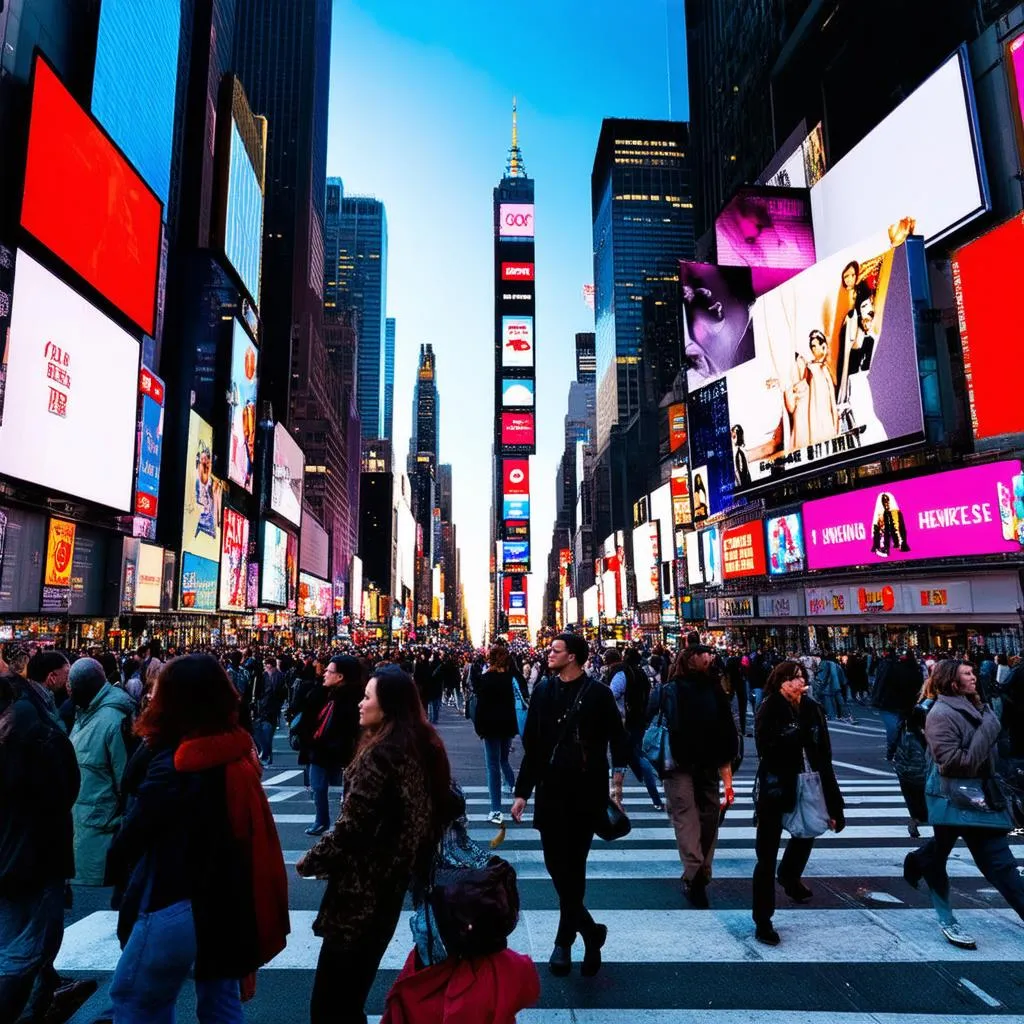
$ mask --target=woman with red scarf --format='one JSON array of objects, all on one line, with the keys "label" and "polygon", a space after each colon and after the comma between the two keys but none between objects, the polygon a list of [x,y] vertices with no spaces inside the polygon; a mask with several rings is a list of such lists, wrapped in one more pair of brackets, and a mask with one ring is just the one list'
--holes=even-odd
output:
[{"label": "woman with red scarf", "polygon": [[243,1024],[242,997],[253,993],[255,971],[283,950],[289,929],[286,872],[272,815],[260,782],[261,769],[250,735],[238,726],[239,697],[221,665],[211,656],[193,655],[169,661],[159,675],[150,703],[135,728],[144,741],[126,769],[125,790],[131,795],[122,826],[111,847],[107,863],[107,883],[117,886],[118,934],[123,950],[109,990],[117,1024],[168,1020],[190,970],[194,970],[200,1024]]}]

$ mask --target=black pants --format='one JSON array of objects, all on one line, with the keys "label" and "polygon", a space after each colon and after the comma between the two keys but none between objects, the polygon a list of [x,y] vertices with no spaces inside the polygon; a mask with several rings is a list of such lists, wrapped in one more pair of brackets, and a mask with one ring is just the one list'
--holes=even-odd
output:
[{"label": "black pants", "polygon": [[356,949],[347,943],[342,946],[326,938],[322,945],[316,970],[310,1006],[310,1024],[366,1024],[365,1004],[376,977],[380,962],[390,942],[393,928],[386,939],[378,937],[364,941]]},{"label": "black pants", "polygon": [[[753,877],[753,892],[752,915],[756,924],[766,924],[770,922],[775,910],[775,892],[776,864],[783,830],[781,811],[770,809],[764,812],[759,809],[755,843],[755,850],[757,859]],[[802,875],[814,844],[814,839],[790,838],[778,869],[778,877],[788,883],[798,881]]]},{"label": "black pants", "polygon": [[555,945],[572,946],[578,933],[586,939],[593,931],[595,923],[584,904],[586,884],[586,863],[593,839],[593,831],[580,826],[578,822],[568,821],[552,825],[540,831],[545,865],[559,898],[560,917]]}]

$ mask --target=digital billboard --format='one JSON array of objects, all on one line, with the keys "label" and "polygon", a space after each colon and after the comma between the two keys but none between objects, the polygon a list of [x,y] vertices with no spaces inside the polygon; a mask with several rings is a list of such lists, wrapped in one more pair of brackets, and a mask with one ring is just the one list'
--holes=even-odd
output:
[{"label": "digital billboard", "polygon": [[135,589],[133,610],[137,612],[160,612],[163,587],[164,551],[163,547],[139,542],[136,562]]},{"label": "digital billboard", "polygon": [[255,446],[257,419],[256,405],[258,381],[257,372],[258,358],[257,349],[239,320],[235,319],[233,323],[229,410],[228,463],[228,478],[252,493],[255,462]]},{"label": "digital billboard", "polygon": [[1024,35],[1019,35],[1008,43],[1006,47],[1007,65],[1009,72],[1009,83],[1012,95],[1012,104],[1017,131],[1018,148],[1022,159],[1024,159]]},{"label": "digital billboard", "polygon": [[288,534],[273,523],[266,520],[263,524],[263,536],[261,552],[261,573],[260,604],[272,607],[286,608],[288,601]]},{"label": "digital billboard", "polygon": [[776,169],[759,178],[758,183],[776,187],[791,188],[809,188],[818,182],[826,171],[826,160],[822,122],[819,122],[785,158],[781,164],[774,163]]},{"label": "digital billboard", "polygon": [[534,358],[533,316],[502,316],[502,335],[503,343],[502,366],[507,367],[532,367]]},{"label": "digital billboard", "polygon": [[529,541],[502,541],[502,565],[505,572],[529,572]]},{"label": "digital billboard", "polygon": [[764,537],[764,527],[761,519],[755,521],[723,530],[721,537],[722,565],[722,576],[723,580],[766,575],[767,570]]},{"label": "digital billboard", "polygon": [[517,611],[522,613],[526,613],[526,593],[523,591],[510,591],[509,596],[508,611]]},{"label": "digital billboard", "polygon": [[70,602],[72,567],[75,545],[76,523],[51,517],[49,524],[46,553],[41,606],[42,611],[67,611]]},{"label": "digital billboard", "polygon": [[736,486],[732,454],[728,382],[725,376],[689,393],[687,404],[689,441],[692,462],[691,475],[694,521],[699,522],[731,507]]},{"label": "digital billboard", "polygon": [[218,562],[198,557],[190,552],[182,552],[182,559],[180,604],[183,610],[210,612],[215,611],[217,602]]},{"label": "digital billboard", "polygon": [[221,557],[221,528],[223,483],[212,474],[213,429],[192,410],[189,416],[189,429],[186,452],[186,473],[184,499],[180,606],[188,610],[216,611],[218,568]]},{"label": "digital billboard", "polygon": [[534,204],[502,203],[499,208],[499,236],[502,240],[507,239],[521,239],[525,240],[534,238]]},{"label": "digital billboard", "polygon": [[143,366],[139,374],[139,410],[134,513],[156,519],[158,512],[159,479],[162,456],[162,445],[164,422],[164,405],[165,389],[162,381]]},{"label": "digital billboard", "polygon": [[535,382],[531,379],[515,379],[505,378],[502,382],[502,406],[507,407],[533,407],[535,398]]},{"label": "digital billboard", "polygon": [[181,15],[181,0],[149,0],[143,5],[134,0],[103,0],[100,9],[91,105],[91,111],[166,206],[168,202],[175,108]]},{"label": "digital billboard", "polygon": [[237,125],[232,119],[230,138],[229,169],[224,244],[225,254],[237,273],[254,304],[259,308],[260,298],[262,241],[264,198],[259,178],[247,152]]},{"label": "digital billboard", "polygon": [[801,516],[796,512],[771,517],[765,521],[765,528],[767,552],[767,567],[769,575],[783,575],[805,571],[807,566]]},{"label": "digital billboard", "polygon": [[47,63],[37,54],[34,64],[34,80],[25,179],[21,212],[22,226],[106,298],[146,334],[154,335],[158,267],[160,258],[162,203],[87,113],[77,103]]},{"label": "digital billboard", "polygon": [[719,527],[715,525],[700,531],[700,556],[702,560],[702,570],[705,583],[711,585],[722,584],[722,567],[720,547],[720,540],[721,536]]},{"label": "digital billboard", "polygon": [[688,438],[686,423],[686,408],[684,403],[674,403],[669,406],[667,411],[669,431],[669,448],[670,454],[685,446]]},{"label": "digital billboard", "polygon": [[636,583],[636,592],[638,604],[661,599],[658,528],[657,521],[650,521],[634,528],[633,533],[633,558]]},{"label": "digital billboard", "polygon": [[531,262],[501,262],[501,281],[523,281],[532,282],[534,279],[534,264]]},{"label": "digital billboard", "polygon": [[287,537],[286,548],[286,572],[287,604],[288,610],[295,611],[297,606],[299,562],[299,544],[297,535],[289,533]]},{"label": "digital billboard", "polygon": [[718,262],[724,266],[749,267],[755,296],[778,286],[815,262],[815,240],[808,193],[800,189],[781,189],[745,185],[726,205],[716,219],[715,226]]},{"label": "digital billboard", "polygon": [[650,494],[649,509],[649,518],[657,522],[659,530],[659,557],[661,562],[668,562],[674,558],[674,512],[673,508],[670,483],[666,483]]},{"label": "digital billboard", "polygon": [[222,550],[220,562],[220,609],[226,611],[245,611],[247,604],[248,571],[247,564],[249,537],[249,523],[246,517],[232,509],[225,506],[223,510],[222,543]]},{"label": "digital billboard", "polygon": [[137,428],[139,345],[133,338],[24,252],[18,251],[9,336],[5,357],[6,384],[0,432],[0,473],[125,512],[131,510]]},{"label": "digital billboard", "polygon": [[529,471],[529,459],[504,459],[503,464],[503,494],[508,495],[528,495],[530,490]]},{"label": "digital billboard", "polygon": [[331,583],[304,572],[300,572],[298,580],[298,589],[297,612],[298,616],[304,618],[329,618],[333,613],[333,589]]},{"label": "digital billboard", "polygon": [[1024,548],[1024,478],[1019,460],[1007,460],[880,485],[803,504],[803,517],[808,566],[811,570],[885,564],[931,558],[1021,553]]},{"label": "digital billboard", "polygon": [[685,556],[687,567],[687,578],[690,585],[702,584],[704,580],[704,570],[700,534],[696,532],[685,533]]},{"label": "digital billboard", "polygon": [[296,526],[300,526],[304,477],[304,455],[301,448],[283,424],[276,422],[274,430],[273,473],[271,488],[270,508]]},{"label": "digital billboard", "polygon": [[1008,400],[1006,386],[1009,371],[1007,341],[1007,298],[1015,294],[1020,282],[1021,257],[1024,252],[1024,215],[1017,216],[955,252],[951,261],[972,427],[975,438],[979,440],[1024,432],[1024,413],[1019,402]]},{"label": "digital billboard", "polygon": [[501,412],[501,441],[503,446],[514,447],[532,447],[535,443],[535,433],[534,414],[530,412]]},{"label": "digital billboard", "polygon": [[989,205],[987,182],[976,127],[976,111],[966,48],[962,47],[845,156],[811,190],[810,195],[818,259],[829,257],[869,234],[888,231],[894,246],[910,234],[922,235],[930,246],[986,210]]},{"label": "digital billboard", "polygon": [[684,557],[681,548],[681,529],[692,524],[692,513],[690,497],[689,471],[686,466],[676,466],[671,469],[670,485],[672,500],[674,525],[676,529],[676,557]]},{"label": "digital billboard", "polygon": [[530,500],[528,495],[503,495],[503,520],[528,520],[530,513]]}]

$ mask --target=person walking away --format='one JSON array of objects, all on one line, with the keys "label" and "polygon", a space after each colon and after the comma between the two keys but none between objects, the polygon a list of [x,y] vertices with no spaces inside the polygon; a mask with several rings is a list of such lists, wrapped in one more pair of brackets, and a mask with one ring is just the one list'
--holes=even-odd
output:
[{"label": "person walking away", "polygon": [[632,745],[629,766],[638,780],[645,785],[655,810],[665,810],[659,789],[657,773],[641,751],[643,736],[647,722],[647,707],[651,690],[650,682],[640,666],[639,652],[632,648],[628,648],[624,657],[617,648],[610,648],[606,653],[605,665],[606,677],[614,696]]},{"label": "person walking away", "polygon": [[[904,859],[904,879],[915,888],[922,878],[927,883],[943,935],[951,944],[965,948],[976,948],[976,941],[959,926],[950,903],[950,888],[946,865],[956,841],[962,837],[980,871],[1017,913],[1024,920],[1024,884],[1008,841],[1009,822],[996,811],[1002,799],[993,782],[1000,723],[991,708],[980,701],[973,666],[950,658],[937,663],[931,675],[937,700],[925,718],[925,738],[939,779],[971,780],[972,787],[984,794],[984,803],[992,810],[993,824],[981,825],[982,811],[968,811],[970,824],[942,824],[932,821],[933,837]],[[949,818],[969,818],[948,800]]]},{"label": "person walking away", "polygon": [[312,931],[323,939],[311,994],[310,1024],[365,1024],[364,1004],[400,916],[406,891],[415,877],[425,883],[434,850],[457,811],[452,808],[450,767],[442,740],[426,719],[414,679],[395,665],[381,665],[368,683],[359,710],[364,732],[357,751],[346,772],[346,796],[336,825],[296,864],[301,876],[326,878],[327,886]]},{"label": "person walking away", "polygon": [[439,724],[441,703],[443,698],[445,673],[444,668],[444,660],[440,654],[435,651],[429,664],[429,670],[424,673],[424,681],[423,698],[430,724],[435,725]]},{"label": "person walking away", "polygon": [[733,802],[732,764],[738,753],[738,736],[729,700],[722,686],[710,672],[715,656],[714,648],[703,645],[690,645],[682,651],[673,668],[672,677],[649,708],[650,717],[664,712],[674,766],[664,777],[666,800],[683,869],[681,881],[684,895],[694,908],[705,909],[709,906],[706,891],[712,876],[712,865],[720,821],[719,780],[724,784],[726,804]]},{"label": "person walking away", "polygon": [[911,654],[907,652],[897,660],[894,652],[889,651],[879,664],[876,674],[872,703],[879,711],[886,731],[886,760],[893,761],[901,723],[915,706],[922,683],[920,672]]},{"label": "person walking away", "polygon": [[513,687],[517,685],[509,669],[509,657],[507,647],[496,645],[489,650],[487,670],[476,683],[477,706],[474,727],[484,746],[484,759],[490,805],[489,822],[499,826],[503,823],[501,782],[503,777],[510,792],[513,788],[516,780],[509,761],[512,740],[518,733],[518,725]]},{"label": "person walking away", "polygon": [[261,762],[266,768],[273,765],[273,738],[279,724],[282,710],[287,698],[287,688],[285,675],[278,666],[275,658],[267,658],[262,690],[258,697],[254,716],[255,736]]},{"label": "person walking away", "polygon": [[766,683],[764,699],[755,719],[755,733],[760,758],[754,790],[756,866],[754,870],[752,913],[757,941],[775,946],[782,941],[772,923],[775,907],[775,880],[793,901],[807,903],[814,893],[800,880],[815,842],[812,838],[790,837],[776,876],[776,867],[783,826],[783,816],[796,807],[799,776],[808,770],[819,773],[832,832],[840,833],[845,827],[845,808],[832,763],[831,745],[824,710],[808,696],[803,666],[794,661],[783,661],[773,671]]},{"label": "person walking away", "polygon": [[928,818],[925,796],[925,784],[928,768],[927,744],[925,734],[925,721],[928,712],[934,704],[936,695],[933,679],[929,677],[922,688],[917,705],[913,708],[900,727],[893,763],[910,817],[908,832],[912,838],[920,838],[919,824],[927,822]]},{"label": "person walking away", "polygon": [[278,835],[260,780],[261,770],[250,735],[238,726],[239,696],[223,668],[211,655],[191,655],[172,659],[162,669],[150,703],[135,726],[144,743],[132,757],[127,773],[130,796],[124,819],[107,857],[107,882],[114,885],[121,953],[109,988],[116,1024],[174,1020],[174,1005],[190,971],[195,978],[199,1024],[243,1024],[242,990],[252,994],[255,971],[283,950],[289,929],[287,881]]},{"label": "person walking away", "polygon": [[559,899],[559,922],[549,966],[555,976],[565,976],[571,971],[571,946],[580,934],[586,948],[581,970],[584,976],[594,976],[601,967],[601,949],[607,937],[607,926],[595,922],[585,906],[586,864],[597,823],[608,813],[608,750],[610,745],[616,784],[620,789],[631,745],[609,688],[587,680],[584,668],[590,655],[586,640],[578,634],[564,633],[555,637],[548,652],[549,677],[540,683],[532,697],[523,738],[524,754],[515,788],[512,818],[521,823],[528,799],[537,792],[533,825],[540,833],[544,862]]},{"label": "person walking away", "polygon": [[1024,758],[1024,662],[1020,662],[1010,673],[1000,690],[1002,702],[1001,721],[1006,743],[1005,756],[1013,758]]},{"label": "person walking away", "polygon": [[813,690],[814,698],[824,709],[828,720],[843,721],[853,724],[854,720],[849,712],[844,699],[843,690],[847,684],[845,674],[832,653],[827,651],[822,654],[815,676]]},{"label": "person walking away", "polygon": [[81,658],[71,666],[69,676],[71,695],[79,710],[70,737],[81,774],[81,787],[73,809],[74,845],[76,873],[73,882],[86,886],[103,887],[107,854],[111,843],[121,824],[122,806],[122,781],[128,758],[127,738],[130,738],[136,706],[127,693],[107,682],[102,665],[92,658]]}]

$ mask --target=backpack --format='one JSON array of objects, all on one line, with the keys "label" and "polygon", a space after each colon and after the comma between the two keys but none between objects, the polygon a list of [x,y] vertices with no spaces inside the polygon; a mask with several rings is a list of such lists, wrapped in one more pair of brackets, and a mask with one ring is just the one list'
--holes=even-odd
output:
[{"label": "backpack", "polygon": [[515,869],[506,861],[494,855],[483,868],[440,868],[435,873],[427,900],[448,955],[466,959],[494,954],[507,948],[507,939],[518,923],[520,903]]}]

